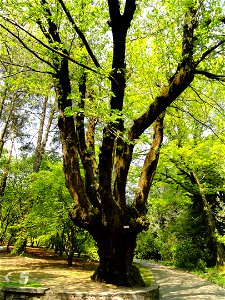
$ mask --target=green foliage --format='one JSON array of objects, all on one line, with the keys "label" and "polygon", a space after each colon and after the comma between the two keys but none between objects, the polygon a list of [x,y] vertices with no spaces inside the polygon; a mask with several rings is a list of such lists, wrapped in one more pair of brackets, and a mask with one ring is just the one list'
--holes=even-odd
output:
[{"label": "green foliage", "polygon": [[[13,249],[10,254],[13,255],[18,255],[18,254],[22,256],[24,256],[26,253],[27,237],[25,236],[18,235],[20,236],[16,237],[16,240],[13,246],[14,246]],[[20,230],[19,233],[20,234],[21,234]]]},{"label": "green foliage", "polygon": [[169,261],[177,267],[189,269],[197,269],[204,270],[205,267],[214,265],[216,261],[216,256],[214,247],[212,242],[212,238],[208,233],[204,218],[201,213],[198,206],[193,206],[192,201],[188,196],[183,194],[182,190],[178,189],[172,184],[168,184],[164,182],[157,182],[151,192],[151,200],[148,209],[148,215],[150,223],[150,227],[148,231],[140,233],[137,241],[136,256],[139,258],[160,260]]},{"label": "green foliage", "polygon": [[198,269],[198,267],[202,267],[202,262],[204,265],[204,262],[199,260],[199,258],[201,255],[200,251],[195,247],[197,246],[193,244],[191,240],[182,240],[172,246],[171,253],[172,251],[173,262],[174,266],[179,267],[177,268],[194,269]]},{"label": "green foliage", "polygon": [[98,259],[96,247],[94,241],[87,232],[75,226],[69,217],[69,212],[72,207],[73,202],[66,186],[61,162],[52,162],[45,157],[43,167],[45,168],[38,173],[31,173],[32,169],[32,164],[30,158],[25,158],[18,160],[11,164],[11,175],[4,195],[1,200],[1,214],[0,231],[2,242],[13,244],[14,248],[11,254],[19,254],[24,255],[26,250],[26,246],[31,244],[46,247],[54,247],[56,253],[61,255],[65,252],[68,256],[75,253],[79,255],[85,254],[91,259]]},{"label": "green foliage", "polygon": [[194,272],[192,273],[196,274],[201,277],[206,279],[223,287],[225,287],[225,274],[224,270],[222,271],[218,271],[218,268],[214,267],[210,268],[207,268],[203,270],[199,269],[191,272]]},{"label": "green foliage", "polygon": [[159,250],[157,246],[157,241],[156,236],[153,235],[149,229],[147,232],[143,232],[138,235],[137,244],[135,251],[135,256],[139,259],[153,259],[158,260],[160,257]]}]

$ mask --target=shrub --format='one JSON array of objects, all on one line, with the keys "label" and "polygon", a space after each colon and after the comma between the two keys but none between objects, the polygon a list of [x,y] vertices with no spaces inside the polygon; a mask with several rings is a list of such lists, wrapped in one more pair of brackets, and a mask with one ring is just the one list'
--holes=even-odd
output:
[{"label": "shrub", "polygon": [[176,267],[183,268],[191,270],[192,269],[196,269],[197,267],[201,267],[201,269],[203,265],[203,261],[199,263],[201,255],[201,253],[200,252],[192,242],[191,240],[181,240],[181,241],[173,246],[171,250],[172,251],[173,259],[173,263]]},{"label": "shrub", "polygon": [[159,253],[158,248],[157,250],[156,240],[155,236],[149,231],[145,232],[143,232],[138,235],[137,244],[135,252],[135,256],[140,259],[153,259],[157,260],[161,259],[161,255]]}]

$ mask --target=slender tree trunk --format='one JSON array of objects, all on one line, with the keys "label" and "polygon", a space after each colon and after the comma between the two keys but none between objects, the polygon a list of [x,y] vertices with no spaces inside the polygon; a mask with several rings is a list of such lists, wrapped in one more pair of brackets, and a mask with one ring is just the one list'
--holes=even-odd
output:
[{"label": "slender tree trunk", "polygon": [[45,96],[43,103],[41,116],[39,128],[38,133],[37,143],[35,151],[33,167],[33,172],[38,172],[40,168],[44,152],[45,152],[46,145],[47,143],[50,130],[55,112],[56,107],[55,106],[55,102],[52,106],[49,116],[47,124],[45,131],[44,132],[44,127],[46,116],[47,107],[48,101],[49,100],[48,96]]},{"label": "slender tree trunk", "polygon": [[71,226],[67,234],[67,238],[68,238],[67,242],[65,246],[65,250],[67,255],[67,263],[70,268],[72,266],[73,258],[75,252],[76,246],[75,231],[73,226]]},{"label": "slender tree trunk", "polygon": [[219,242],[216,236],[215,237],[216,231],[216,220],[211,208],[207,200],[206,196],[199,180],[197,176],[193,171],[191,174],[194,181],[198,188],[199,192],[199,198],[201,202],[202,211],[205,217],[208,229],[212,237],[213,241],[215,245],[217,257],[217,265],[218,267],[223,266],[225,265],[225,247],[223,243]]},{"label": "slender tree trunk", "polygon": [[42,152],[41,150],[42,156],[45,151],[46,145],[47,144],[50,131],[52,125],[53,119],[55,115],[57,103],[56,104],[57,100],[56,102],[57,99],[55,99],[55,101],[51,108],[51,109],[48,120],[45,132],[44,133],[42,141],[42,148],[41,146]]},{"label": "slender tree trunk", "polygon": [[35,151],[33,168],[33,172],[37,172],[39,171],[42,157],[42,140],[44,128],[44,125],[46,114],[47,105],[48,101],[48,97],[46,96],[45,95],[42,107],[42,111],[41,115],[39,128],[38,133],[37,143]]},{"label": "slender tree trunk", "polygon": [[8,177],[10,170],[10,165],[12,157],[12,153],[14,142],[15,135],[13,131],[11,134],[10,140],[10,144],[8,150],[8,158],[6,167],[4,171],[3,176],[0,183],[0,196],[4,196],[6,186]]},{"label": "slender tree trunk", "polygon": [[45,95],[42,107],[42,111],[41,115],[39,128],[38,132],[37,145],[35,151],[34,162],[33,166],[33,170],[34,172],[38,172],[39,171],[42,157],[42,140],[44,128],[44,125],[46,114],[47,105],[48,101],[48,97],[46,96]]},{"label": "slender tree trunk", "polygon": [[13,94],[12,99],[9,106],[4,123],[2,127],[2,129],[0,135],[0,157],[1,157],[5,141],[5,139],[7,131],[9,124],[10,119],[14,106],[15,101],[17,96],[16,94],[17,93]]},{"label": "slender tree trunk", "polygon": [[0,96],[0,118],[1,120],[4,105],[5,99],[5,97]]}]

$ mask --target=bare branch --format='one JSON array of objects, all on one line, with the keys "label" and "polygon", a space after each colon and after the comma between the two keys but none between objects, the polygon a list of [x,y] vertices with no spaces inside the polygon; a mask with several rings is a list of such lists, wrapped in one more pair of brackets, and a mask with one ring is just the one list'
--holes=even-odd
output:
[{"label": "bare branch", "polygon": [[0,26],[1,27],[9,33],[14,37],[22,44],[24,48],[34,55],[37,59],[45,63],[55,70],[56,70],[54,66],[48,61],[47,61],[38,54],[33,50],[28,47],[21,38],[9,29],[3,25],[1,23]]},{"label": "bare branch", "polygon": [[[60,55],[60,56],[65,58],[70,61],[86,69],[95,73],[100,74],[98,71],[79,62],[75,60],[68,55],[64,53],[61,51],[57,50],[50,46],[46,44],[31,33],[21,26],[8,18],[2,16],[2,18],[3,18],[10,23],[18,28],[23,31],[44,47],[53,52]],[[19,40],[19,38],[11,31],[7,30],[7,28],[5,27],[3,28],[6,30],[20,41],[23,44],[21,39]],[[0,26],[4,27],[3,26],[1,23]],[[51,63],[47,62],[45,62],[49,64]],[[50,66],[53,67],[55,69],[53,65]]]},{"label": "bare branch", "polygon": [[195,194],[194,190],[191,188],[183,184],[183,183],[176,179],[172,176],[167,174],[167,171],[166,173],[158,172],[156,173],[159,174],[165,177],[165,179],[169,179],[175,183],[180,186],[189,193],[193,195]]},{"label": "bare branch", "polygon": [[[29,71],[39,73],[45,74],[49,74],[55,76],[55,73],[48,71],[42,71],[38,70],[26,65],[17,64],[12,62],[8,62],[3,60],[0,57],[0,63],[4,65],[4,64],[9,65],[15,66],[17,67],[26,68],[28,72]],[[23,71],[17,72],[20,73],[25,72],[25,70],[21,70]]]},{"label": "bare branch", "polygon": [[196,121],[200,124],[202,125],[206,128],[212,131],[213,134],[219,139],[223,142],[225,142],[214,130],[212,127],[205,123],[201,121],[197,118],[190,112],[183,109],[177,106],[173,105],[172,105],[169,107],[175,108],[189,115]]},{"label": "bare branch", "polygon": [[58,0],[62,8],[68,19],[72,25],[78,35],[81,39],[86,49],[92,60],[97,68],[100,68],[100,65],[96,57],[90,47],[83,33],[78,27],[75,23],[69,11],[66,7],[66,6],[63,1],[64,0]]},{"label": "bare branch", "polygon": [[[202,93],[203,92],[196,89],[196,88],[191,85],[190,86],[190,87],[200,100],[204,103],[205,103],[214,109],[216,109],[220,114],[224,115],[224,107],[223,107],[216,102],[215,100],[210,98],[206,95]],[[209,99],[215,103],[215,105],[212,104],[206,100],[203,99],[204,96],[205,98]]]},{"label": "bare branch", "polygon": [[197,62],[195,62],[195,67],[197,67],[200,63],[201,62],[210,54],[215,50],[221,46],[221,45],[225,43],[225,40],[222,40],[220,41],[216,44],[210,48],[205,51]]}]

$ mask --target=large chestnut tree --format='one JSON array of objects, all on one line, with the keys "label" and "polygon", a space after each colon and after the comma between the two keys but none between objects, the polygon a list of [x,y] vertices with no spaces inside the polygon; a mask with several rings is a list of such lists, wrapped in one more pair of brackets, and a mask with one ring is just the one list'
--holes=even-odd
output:
[{"label": "large chestnut tree", "polygon": [[[58,102],[58,119],[66,184],[75,203],[70,215],[74,223],[90,232],[97,244],[100,261],[97,269],[91,278],[96,281],[128,286],[144,284],[136,267],[132,265],[137,235],[149,226],[146,217],[148,196],[156,168],[163,135],[163,121],[166,108],[178,98],[192,84],[200,77],[204,77],[208,85],[210,80],[223,80],[224,25],[225,19],[222,9],[222,2],[193,0],[173,1],[158,0],[150,1],[123,0],[94,1],[62,0],[1,0],[0,22],[1,38],[1,63],[11,64],[16,72],[22,72],[26,75],[44,73],[52,83]],[[140,165],[140,174],[134,194],[129,191],[128,185],[133,163]],[[136,152],[145,149],[145,159],[137,160]],[[13,47],[18,47],[18,56],[10,54]],[[146,139],[151,141],[151,145],[146,152]]]}]

